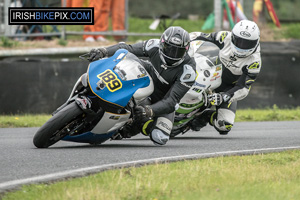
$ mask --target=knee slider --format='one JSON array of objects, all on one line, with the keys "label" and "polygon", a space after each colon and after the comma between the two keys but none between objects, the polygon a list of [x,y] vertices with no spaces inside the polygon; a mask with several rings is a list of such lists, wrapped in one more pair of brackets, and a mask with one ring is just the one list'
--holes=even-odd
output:
[{"label": "knee slider", "polygon": [[228,133],[231,129],[233,125],[233,124],[230,123],[224,120],[218,120],[218,121],[216,120],[214,124],[215,129],[222,135],[227,135]]},{"label": "knee slider", "polygon": [[150,137],[154,144],[159,145],[164,145],[168,142],[169,138],[169,134],[166,133],[159,129],[153,129],[150,135]]},{"label": "knee slider", "polygon": [[225,108],[219,108],[215,116],[213,122],[214,122],[213,124],[216,130],[222,135],[226,135],[231,129],[233,125],[235,117],[235,112],[232,111],[232,110]]},{"label": "knee slider", "polygon": [[150,139],[155,143],[153,144],[161,145],[165,145],[169,139],[172,128],[172,122],[168,119],[164,117],[158,117],[156,121],[155,125],[153,129],[151,129],[150,135]]}]

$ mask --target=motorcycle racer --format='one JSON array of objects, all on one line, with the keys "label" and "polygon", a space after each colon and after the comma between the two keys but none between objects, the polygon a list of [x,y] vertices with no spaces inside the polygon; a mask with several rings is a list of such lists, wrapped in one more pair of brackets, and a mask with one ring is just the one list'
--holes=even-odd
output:
[{"label": "motorcycle racer", "polygon": [[202,115],[192,121],[192,129],[198,131],[208,123],[213,126],[220,134],[225,135],[230,131],[234,123],[236,109],[237,107],[237,101],[244,99],[247,96],[261,69],[260,41],[260,33],[259,28],[256,23],[248,20],[242,20],[233,27],[232,32],[226,31],[214,32],[209,34],[198,32],[190,33],[191,41],[200,40],[212,42],[220,49],[218,58],[222,65],[222,84],[215,91],[216,93],[210,95],[209,100],[216,106],[216,110],[205,110]]},{"label": "motorcycle racer", "polygon": [[169,139],[173,124],[176,105],[194,83],[196,76],[195,67],[196,65],[194,59],[187,54],[190,46],[190,38],[188,32],[181,28],[174,26],[165,30],[160,39],[152,39],[130,45],[125,43],[120,43],[105,48],[93,49],[90,52],[90,61],[94,61],[106,57],[110,57],[119,49],[126,49],[140,58],[149,58],[149,61],[141,60],[145,68],[152,78],[154,85],[154,90],[148,101],[141,105],[136,106],[135,111],[135,122],[140,122],[139,124],[135,123],[121,131],[121,135],[124,137],[130,137],[138,133],[142,128],[142,133],[150,136],[151,139],[155,144],[162,145],[166,144]]}]

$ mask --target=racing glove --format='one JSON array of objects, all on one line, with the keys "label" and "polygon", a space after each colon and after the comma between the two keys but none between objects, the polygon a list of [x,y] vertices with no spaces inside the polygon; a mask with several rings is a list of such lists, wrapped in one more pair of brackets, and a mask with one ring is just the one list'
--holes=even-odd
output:
[{"label": "racing glove", "polygon": [[100,48],[96,49],[92,49],[89,53],[89,59],[88,57],[89,62],[92,62],[103,58],[108,56],[108,53],[106,49],[104,48]]},{"label": "racing glove", "polygon": [[147,106],[136,106],[134,109],[135,116],[135,120],[142,121],[144,121],[142,120],[146,118],[150,118],[154,117],[154,115],[153,111],[149,105],[145,105]]},{"label": "racing glove", "polygon": [[230,96],[229,94],[225,92],[221,92],[223,102],[229,102],[231,98],[231,94]]},{"label": "racing glove", "polygon": [[215,94],[208,95],[208,101],[213,105],[217,106],[221,105],[221,104],[223,101],[222,95],[219,93],[213,93]]},{"label": "racing glove", "polygon": [[232,97],[228,94],[223,92],[219,93],[215,93],[210,95],[208,95],[208,100],[212,105],[219,106],[224,102],[228,102],[231,98]]}]

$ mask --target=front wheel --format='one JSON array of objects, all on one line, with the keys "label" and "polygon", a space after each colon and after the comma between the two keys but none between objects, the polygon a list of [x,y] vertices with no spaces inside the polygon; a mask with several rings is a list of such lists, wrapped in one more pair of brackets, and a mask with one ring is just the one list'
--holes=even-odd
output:
[{"label": "front wheel", "polygon": [[71,127],[68,127],[73,125],[72,122],[74,121],[83,114],[83,112],[75,102],[72,102],[53,116],[41,127],[39,129],[35,135],[33,139],[33,141],[34,145],[38,148],[46,148],[54,144],[64,137],[69,133]]}]

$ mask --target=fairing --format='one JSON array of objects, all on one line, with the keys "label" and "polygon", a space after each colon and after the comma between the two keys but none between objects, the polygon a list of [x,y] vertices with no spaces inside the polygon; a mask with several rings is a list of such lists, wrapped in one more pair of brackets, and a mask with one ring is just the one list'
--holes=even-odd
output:
[{"label": "fairing", "polygon": [[[142,72],[140,69],[144,69],[139,62],[129,61],[126,58],[129,53],[127,50],[121,49],[116,52],[114,56],[108,58],[93,62],[89,66],[88,71],[88,75],[89,85],[93,93],[97,96],[104,101],[114,104],[121,107],[125,107],[130,99],[139,88],[144,88],[150,85],[150,79],[147,73]],[[145,94],[146,97],[149,94]]]}]

